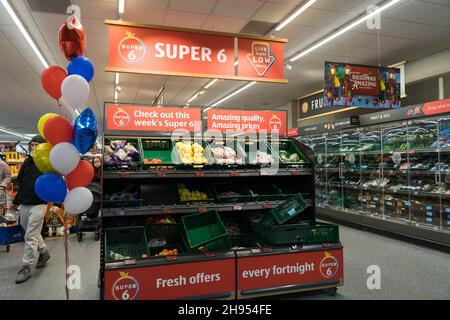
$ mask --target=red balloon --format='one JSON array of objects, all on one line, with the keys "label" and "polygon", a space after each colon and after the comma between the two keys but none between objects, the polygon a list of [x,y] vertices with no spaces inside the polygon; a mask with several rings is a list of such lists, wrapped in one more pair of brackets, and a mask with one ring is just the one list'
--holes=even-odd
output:
[{"label": "red balloon", "polygon": [[43,71],[41,75],[41,83],[43,88],[49,95],[55,99],[59,99],[62,95],[61,90],[61,85],[63,81],[67,76],[66,71],[62,68],[58,66],[50,66]]},{"label": "red balloon", "polygon": [[53,146],[59,143],[64,142],[71,142],[73,129],[71,124],[68,120],[61,116],[56,116],[49,119],[45,122],[43,130],[44,135],[49,143]]},{"label": "red balloon", "polygon": [[78,19],[74,16],[70,16],[67,20],[61,27],[59,31],[59,47],[67,59],[70,60],[74,57],[83,55],[86,45],[86,37],[85,32],[81,24]]},{"label": "red balloon", "polygon": [[69,190],[78,187],[85,187],[90,184],[94,176],[94,169],[91,163],[85,160],[81,160],[77,166],[71,173],[66,176],[66,183]]}]

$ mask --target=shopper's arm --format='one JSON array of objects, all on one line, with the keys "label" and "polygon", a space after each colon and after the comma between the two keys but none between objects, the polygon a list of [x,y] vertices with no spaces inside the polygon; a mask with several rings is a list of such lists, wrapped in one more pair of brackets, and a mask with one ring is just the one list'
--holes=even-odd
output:
[{"label": "shopper's arm", "polygon": [[2,161],[1,163],[3,174],[3,179],[0,184],[0,188],[1,187],[7,188],[9,184],[11,181],[11,175],[9,167],[6,163]]}]

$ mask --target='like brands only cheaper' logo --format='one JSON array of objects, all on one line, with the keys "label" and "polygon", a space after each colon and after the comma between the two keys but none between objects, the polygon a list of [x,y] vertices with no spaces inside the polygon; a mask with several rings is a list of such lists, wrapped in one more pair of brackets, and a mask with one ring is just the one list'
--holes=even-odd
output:
[{"label": "'like brands only cheaper' logo", "polygon": [[135,63],[141,61],[144,57],[146,53],[146,47],[143,41],[138,38],[134,33],[127,31],[126,34],[127,36],[122,39],[119,44],[119,53],[122,59],[128,62]]},{"label": "'like brands only cheaper' logo", "polygon": [[252,53],[247,54],[247,58],[259,76],[262,77],[265,75],[276,59],[271,53],[269,44],[264,42],[252,42]]},{"label": "'like brands only cheaper' logo", "polygon": [[335,276],[339,269],[339,263],[337,259],[330,253],[329,252],[325,252],[325,257],[321,260],[320,265],[320,271],[323,277],[328,278]]},{"label": "'like brands only cheaper' logo", "polygon": [[120,272],[120,277],[113,285],[112,289],[112,293],[113,297],[117,300],[132,300],[138,295],[140,289],[139,284],[135,278],[124,272]]},{"label": "'like brands only cheaper' logo", "polygon": [[118,108],[116,112],[113,115],[113,121],[116,126],[120,127],[124,127],[128,125],[130,121],[130,116],[127,112],[120,108]]}]

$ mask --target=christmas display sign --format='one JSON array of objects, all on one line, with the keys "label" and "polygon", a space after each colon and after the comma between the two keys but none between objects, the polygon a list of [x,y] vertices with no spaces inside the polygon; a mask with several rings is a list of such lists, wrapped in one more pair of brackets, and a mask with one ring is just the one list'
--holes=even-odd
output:
[{"label": "christmas display sign", "polygon": [[340,63],[336,62],[325,62],[324,73],[324,86],[323,103],[324,107],[353,107],[376,108],[388,108],[392,109],[401,107],[400,94],[400,69],[387,67],[379,67]]}]

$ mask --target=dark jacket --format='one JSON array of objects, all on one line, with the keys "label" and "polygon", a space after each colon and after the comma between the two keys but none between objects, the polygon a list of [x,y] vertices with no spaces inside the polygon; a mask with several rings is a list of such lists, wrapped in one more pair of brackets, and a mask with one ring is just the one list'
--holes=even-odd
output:
[{"label": "dark jacket", "polygon": [[34,188],[34,184],[37,179],[42,173],[36,166],[31,156],[27,156],[29,157],[23,163],[18,175],[17,180],[19,188],[13,202],[16,205],[34,205],[45,204],[46,202],[40,199],[36,194]]}]

